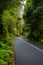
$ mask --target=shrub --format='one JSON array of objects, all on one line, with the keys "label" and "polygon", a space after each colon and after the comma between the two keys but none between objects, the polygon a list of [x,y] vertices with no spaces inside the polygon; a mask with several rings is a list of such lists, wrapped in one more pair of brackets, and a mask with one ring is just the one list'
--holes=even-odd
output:
[{"label": "shrub", "polygon": [[[13,54],[13,52],[9,50],[1,49],[0,52],[0,62],[1,60],[1,59],[5,61],[3,61],[1,62],[6,64],[6,62],[9,63],[11,61],[10,54]],[[0,65],[1,65],[1,64],[0,63]]]},{"label": "shrub", "polygon": [[0,60],[0,65],[8,65],[8,63],[1,59]]},{"label": "shrub", "polygon": [[0,49],[7,49],[5,50],[10,49],[10,46],[9,46],[2,42],[0,42]]}]

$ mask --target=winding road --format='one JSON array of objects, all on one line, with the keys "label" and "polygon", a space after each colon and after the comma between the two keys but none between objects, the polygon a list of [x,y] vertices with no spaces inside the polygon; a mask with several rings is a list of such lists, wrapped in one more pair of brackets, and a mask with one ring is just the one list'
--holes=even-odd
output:
[{"label": "winding road", "polygon": [[19,38],[15,38],[14,42],[15,48],[15,52],[16,58],[15,62],[16,60],[16,65],[43,65],[43,50],[37,46],[33,44],[32,44],[29,42],[28,42],[22,38],[18,37]]}]

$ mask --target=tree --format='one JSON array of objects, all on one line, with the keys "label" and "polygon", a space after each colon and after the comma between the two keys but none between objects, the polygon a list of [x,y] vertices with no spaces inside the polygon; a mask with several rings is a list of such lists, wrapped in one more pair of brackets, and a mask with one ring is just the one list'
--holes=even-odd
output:
[{"label": "tree", "polygon": [[[16,23],[18,23],[20,21],[20,18],[19,18],[20,16],[19,16],[19,12],[18,9],[21,6],[21,2],[22,0],[18,0],[16,1],[16,0],[0,0],[0,65],[10,65],[11,62],[11,64],[14,63],[14,58],[13,58],[14,56],[13,55],[15,54],[13,53],[13,48],[12,45],[14,45],[12,43],[13,42],[13,38],[17,35],[14,34],[14,28],[17,28],[17,26],[19,27],[20,26],[20,22],[19,25],[16,25]],[[18,32],[18,31],[17,31]],[[17,34],[18,34],[18,33]]]},{"label": "tree", "polygon": [[[3,12],[8,9],[10,10],[11,8],[15,11],[16,9],[16,12],[21,4],[21,1],[23,0],[16,0],[18,1],[14,0],[0,0],[0,36],[3,36],[3,34],[7,34],[3,32],[5,31],[4,30],[3,27],[4,29],[3,25],[2,16],[3,16]],[[11,14],[13,13],[11,12],[10,12]],[[1,38],[2,37],[0,37],[0,38]]]},{"label": "tree", "polygon": [[[42,3],[43,1],[42,0],[31,0],[29,1],[29,0],[27,0],[26,6],[25,6],[24,15],[23,15],[24,21],[25,21],[25,28],[24,29],[26,29],[28,35],[27,36],[30,40],[38,41],[38,42],[41,42],[41,40],[43,40],[43,34],[42,34],[43,32],[42,31],[43,31],[43,4]],[[31,3],[31,4],[30,4]],[[27,28],[27,29],[26,28]]]}]

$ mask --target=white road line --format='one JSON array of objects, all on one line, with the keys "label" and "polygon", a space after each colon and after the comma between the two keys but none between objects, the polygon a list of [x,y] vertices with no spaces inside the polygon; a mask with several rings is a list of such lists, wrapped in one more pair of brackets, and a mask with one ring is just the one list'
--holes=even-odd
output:
[{"label": "white road line", "polygon": [[23,38],[18,37],[18,38],[27,44],[36,49],[41,52],[43,52],[43,50],[42,50],[34,45],[27,42],[22,39]]}]

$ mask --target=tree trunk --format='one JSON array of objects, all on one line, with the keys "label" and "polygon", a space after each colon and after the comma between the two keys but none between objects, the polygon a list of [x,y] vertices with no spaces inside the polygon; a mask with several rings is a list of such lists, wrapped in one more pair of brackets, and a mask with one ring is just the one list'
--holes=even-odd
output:
[{"label": "tree trunk", "polygon": [[3,34],[3,28],[2,17],[2,12],[3,12],[0,8],[0,41]]}]

